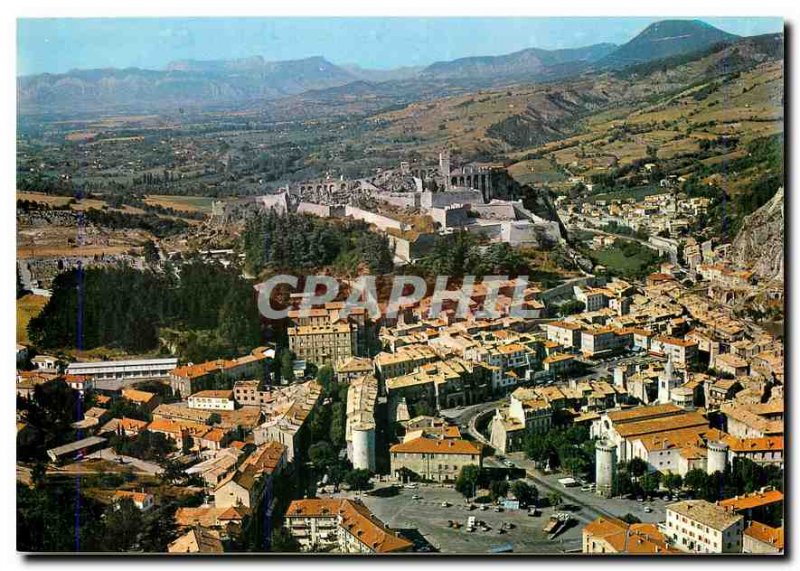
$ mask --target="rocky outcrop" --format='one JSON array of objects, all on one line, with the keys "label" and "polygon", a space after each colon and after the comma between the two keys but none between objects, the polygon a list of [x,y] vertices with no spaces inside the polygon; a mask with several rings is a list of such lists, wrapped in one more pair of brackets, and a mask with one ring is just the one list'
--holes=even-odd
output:
[{"label": "rocky outcrop", "polygon": [[782,186],[769,201],[757,210],[745,218],[742,226],[732,245],[729,255],[731,263],[739,267],[751,269],[761,280],[766,281],[776,279],[782,281],[784,272],[784,190]]}]

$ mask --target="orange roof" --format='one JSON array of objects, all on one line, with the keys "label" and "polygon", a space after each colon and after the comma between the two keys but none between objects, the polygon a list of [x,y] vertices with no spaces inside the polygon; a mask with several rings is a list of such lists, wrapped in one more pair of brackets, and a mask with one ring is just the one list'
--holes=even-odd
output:
[{"label": "orange roof", "polygon": [[784,440],[782,436],[767,437],[759,438],[737,438],[730,436],[726,436],[723,440],[728,446],[731,451],[740,453],[770,451],[783,451],[784,447]]},{"label": "orange roof", "polygon": [[303,518],[326,517],[339,517],[339,526],[371,550],[378,553],[386,553],[406,551],[411,549],[412,543],[396,535],[371,513],[367,507],[357,500],[341,499],[315,499],[294,500],[289,506],[286,513],[286,518],[299,517]]},{"label": "orange roof", "polygon": [[146,427],[150,431],[155,431],[176,434],[180,434],[183,428],[181,424],[175,421],[166,419],[155,419]]},{"label": "orange roof", "polygon": [[575,355],[561,354],[554,354],[544,358],[542,363],[551,363],[563,361],[575,359]]},{"label": "orange roof", "polygon": [[481,455],[481,449],[471,442],[466,440],[450,439],[441,440],[421,437],[406,442],[393,445],[390,449],[390,453],[414,453],[445,454],[477,455]]},{"label": "orange roof", "polygon": [[276,441],[270,441],[258,447],[248,458],[242,466],[252,466],[260,473],[264,473],[271,474],[278,468],[285,456],[287,450],[286,446]]},{"label": "orange roof", "polygon": [[743,534],[763,543],[769,544],[780,550],[784,550],[784,527],[774,528],[756,521],[751,521]]},{"label": "orange roof", "polygon": [[664,537],[655,524],[643,523],[630,525],[619,519],[610,517],[599,517],[584,527],[583,534],[596,539],[602,539],[617,553],[649,554],[666,552],[677,553],[678,551],[667,544]]},{"label": "orange roof", "polygon": [[146,493],[121,490],[116,490],[114,496],[118,499],[128,498],[137,503],[144,503],[151,495]]},{"label": "orange roof", "polygon": [[551,326],[565,329],[576,330],[584,328],[581,324],[571,322],[559,321],[555,321],[546,324],[546,326]]},{"label": "orange roof", "polygon": [[720,506],[735,512],[761,507],[776,503],[782,502],[784,498],[784,494],[778,490],[769,490],[762,492],[757,492],[717,502]]},{"label": "orange roof", "polygon": [[660,336],[656,339],[663,344],[686,347],[699,345],[696,341],[677,338],[673,337],[665,336]]},{"label": "orange roof", "polygon": [[133,389],[122,389],[122,397],[128,400],[139,403],[149,403],[156,395],[152,393],[144,391]]}]

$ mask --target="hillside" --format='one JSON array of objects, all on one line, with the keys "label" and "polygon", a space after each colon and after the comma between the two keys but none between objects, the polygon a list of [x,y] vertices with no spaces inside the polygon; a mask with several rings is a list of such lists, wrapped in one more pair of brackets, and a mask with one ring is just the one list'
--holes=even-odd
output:
[{"label": "hillside", "polygon": [[784,207],[784,191],[782,186],[769,201],[744,219],[741,229],[732,244],[729,256],[732,262],[739,267],[752,269],[760,280],[768,281],[773,279],[782,281],[784,277],[784,234],[785,230]]},{"label": "hillside", "polygon": [[206,105],[278,98],[311,90],[343,85],[356,80],[356,76],[320,57],[278,62],[264,62],[261,57],[240,60],[220,61],[180,61],[169,64],[166,70],[159,71],[134,68],[118,69],[74,70],[64,74],[46,74],[17,78],[17,91],[20,111],[93,110],[110,108],[161,109],[182,105]]},{"label": "hillside", "polygon": [[739,36],[725,32],[699,20],[664,20],[652,24],[634,38],[609,54],[599,62],[599,66],[618,67],[699,51],[718,43],[735,41]]},{"label": "hillside", "polygon": [[[531,48],[505,55],[462,58],[450,61],[434,63],[423,70],[422,77],[441,79],[468,78],[475,80],[485,79],[492,80],[515,77],[529,80],[563,73],[568,69],[577,72],[588,64],[599,60],[612,52],[618,47],[614,44],[604,43],[574,49],[548,50]],[[567,64],[573,64],[570,68]]]}]

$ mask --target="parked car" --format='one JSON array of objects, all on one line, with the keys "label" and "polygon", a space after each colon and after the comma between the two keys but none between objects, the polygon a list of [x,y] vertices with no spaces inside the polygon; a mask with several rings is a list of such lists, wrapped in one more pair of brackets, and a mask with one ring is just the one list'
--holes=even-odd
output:
[{"label": "parked car", "polygon": [[445,507],[445,508],[450,506],[450,504],[446,501],[444,501],[440,503],[441,507]]},{"label": "parked car", "polygon": [[419,500],[423,498],[420,495],[416,494],[415,494],[413,495],[412,496],[412,500]]},{"label": "parked car", "polygon": [[645,506],[644,508],[644,512],[647,513],[652,513],[653,509],[649,506]]}]

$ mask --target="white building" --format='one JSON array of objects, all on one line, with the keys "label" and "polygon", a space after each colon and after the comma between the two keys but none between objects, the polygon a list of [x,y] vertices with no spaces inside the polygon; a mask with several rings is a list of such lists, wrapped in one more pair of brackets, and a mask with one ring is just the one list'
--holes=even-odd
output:
[{"label": "white building", "polygon": [[232,390],[207,390],[200,391],[189,396],[188,401],[188,406],[190,409],[213,410],[234,410],[235,404]]},{"label": "white building", "polygon": [[717,505],[703,500],[687,500],[666,506],[666,535],[675,547],[685,552],[717,554],[728,553],[742,553],[744,517]]}]

